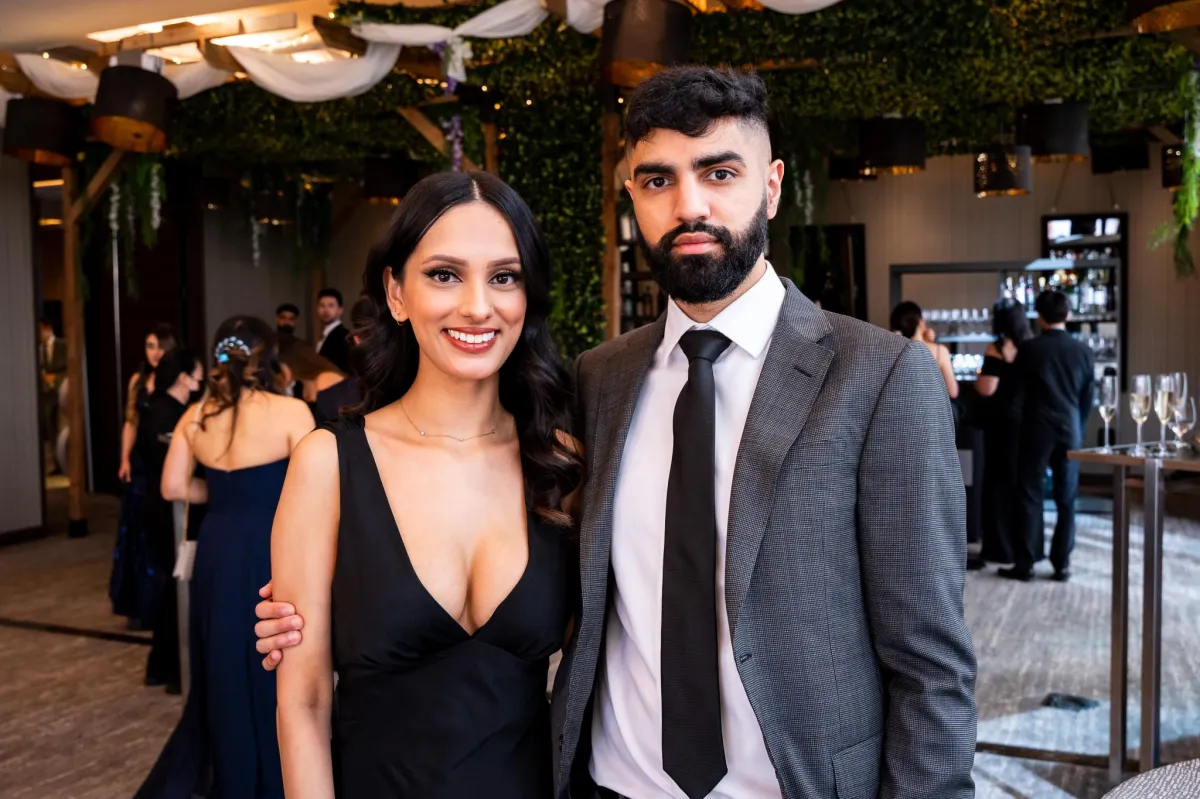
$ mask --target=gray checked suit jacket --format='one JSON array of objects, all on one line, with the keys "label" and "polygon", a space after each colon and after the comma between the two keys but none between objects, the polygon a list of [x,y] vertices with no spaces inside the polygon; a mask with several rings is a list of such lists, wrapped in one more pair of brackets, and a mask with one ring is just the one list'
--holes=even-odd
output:
[{"label": "gray checked suit jacket", "polygon": [[[785,799],[967,799],[975,794],[971,773],[976,734],[975,660],[962,606],[966,553],[963,488],[949,401],[938,369],[925,346],[853,319],[821,311],[786,280],[787,292],[737,454],[728,525],[726,601],[736,661]],[[664,329],[663,319],[585,353],[576,364],[582,433],[588,470],[580,528],[581,611],[558,673],[553,702],[556,797],[569,797],[573,770],[586,769],[588,758],[586,720],[602,654],[610,590],[610,553],[615,485],[624,447],[635,403]]]}]

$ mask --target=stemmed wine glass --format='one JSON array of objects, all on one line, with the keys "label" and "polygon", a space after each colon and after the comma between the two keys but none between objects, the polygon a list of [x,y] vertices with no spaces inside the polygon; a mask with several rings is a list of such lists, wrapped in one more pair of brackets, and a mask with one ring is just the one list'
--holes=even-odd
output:
[{"label": "stemmed wine glass", "polygon": [[1137,434],[1136,445],[1133,451],[1135,455],[1146,455],[1143,444],[1142,429],[1150,414],[1152,386],[1150,375],[1142,375],[1135,375],[1132,379],[1129,401],[1130,414],[1136,424]]},{"label": "stemmed wine glass", "polygon": [[1188,397],[1176,406],[1172,423],[1172,428],[1176,436],[1175,448],[1178,453],[1192,448],[1186,443],[1185,438],[1196,425],[1196,404],[1194,398]]},{"label": "stemmed wine glass", "polygon": [[1111,423],[1116,414],[1118,398],[1117,381],[1115,375],[1104,375],[1101,384],[1101,393],[1099,407],[1099,411],[1104,423],[1104,434],[1102,451],[1111,452],[1109,429]]},{"label": "stemmed wine glass", "polygon": [[1160,422],[1160,443],[1152,447],[1151,454],[1164,455],[1167,451],[1165,446],[1167,425],[1173,418],[1175,402],[1174,396],[1175,388],[1174,376],[1170,374],[1159,374],[1156,378],[1154,400],[1154,411]]},{"label": "stemmed wine glass", "polygon": [[[1174,372],[1172,376],[1174,383],[1174,392],[1173,396],[1174,402],[1173,412],[1176,414],[1182,410],[1189,397],[1189,391],[1187,374],[1184,372]],[[1180,451],[1183,442],[1181,438],[1177,435],[1172,448],[1176,451]]]}]

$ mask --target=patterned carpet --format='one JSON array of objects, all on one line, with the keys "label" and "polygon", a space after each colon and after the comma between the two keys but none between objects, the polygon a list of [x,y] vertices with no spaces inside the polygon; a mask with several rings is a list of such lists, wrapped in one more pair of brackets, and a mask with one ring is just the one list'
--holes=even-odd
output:
[{"label": "patterned carpet", "polygon": [[[0,785],[0,799],[127,799],[136,790],[178,717],[182,702],[141,684],[147,647],[144,634],[130,634],[110,613],[106,592],[117,506],[101,498],[94,503],[91,537],[76,541],[57,536],[0,550]],[[1093,754],[1107,752],[1109,597],[1112,528],[1106,516],[1081,516],[1072,582],[1065,585],[1042,579],[1026,585],[1000,580],[991,571],[969,575],[965,601],[979,659],[980,740]],[[1163,704],[1163,751],[1168,762],[1200,757],[1200,524],[1172,517],[1168,523],[1165,545]],[[1112,788],[1102,770],[1018,760],[980,753],[975,762],[978,799],[1099,799]],[[1133,548],[1131,652],[1137,653],[1140,636],[1141,537],[1136,513]],[[1043,697],[1053,691],[1098,700],[1098,708],[1077,712],[1040,707]],[[1138,663],[1131,657],[1130,747],[1137,747]]]}]

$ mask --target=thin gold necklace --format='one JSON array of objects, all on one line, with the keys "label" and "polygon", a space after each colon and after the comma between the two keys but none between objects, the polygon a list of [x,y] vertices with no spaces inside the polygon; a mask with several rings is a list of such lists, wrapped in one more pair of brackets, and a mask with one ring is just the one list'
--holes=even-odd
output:
[{"label": "thin gold necklace", "polygon": [[421,437],[438,438],[447,438],[455,440],[461,443],[468,441],[493,435],[497,433],[498,426],[494,426],[490,431],[473,436],[463,437],[447,434],[429,434],[416,425],[407,411],[401,398],[399,402],[402,411],[409,422],[419,434]]}]

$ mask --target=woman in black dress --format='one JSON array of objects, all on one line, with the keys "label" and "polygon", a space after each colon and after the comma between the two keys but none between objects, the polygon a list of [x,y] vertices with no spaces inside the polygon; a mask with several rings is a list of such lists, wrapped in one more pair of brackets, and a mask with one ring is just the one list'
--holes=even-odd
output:
[{"label": "woman in black dress", "polygon": [[110,582],[110,596],[114,614],[128,616],[131,629],[149,628],[157,614],[157,595],[151,570],[151,556],[142,523],[147,489],[145,470],[134,448],[139,419],[156,387],[155,371],[164,354],[174,348],[176,343],[173,331],[169,325],[159,324],[144,338],[144,359],[129,381],[121,440],[121,455],[118,477],[125,486]]},{"label": "woman in black dress", "polygon": [[363,281],[377,312],[361,330],[354,356],[363,392],[362,414],[332,422],[303,441],[291,463],[272,532],[274,598],[292,604],[304,620],[304,638],[278,669],[278,725],[285,789],[289,799],[346,797],[380,799],[543,799],[551,796],[550,731],[545,691],[549,656],[561,647],[570,615],[575,558],[565,501],[581,478],[581,460],[566,430],[571,390],[545,324],[550,308],[548,250],[530,210],[511,188],[487,173],[444,173],[425,178],[406,196],[382,242],[373,250]]},{"label": "woman in black dress", "polygon": [[984,419],[984,465],[982,515],[983,527],[981,561],[999,564],[1013,563],[1012,536],[1019,534],[1017,514],[1013,513],[1018,505],[1017,463],[1020,422],[1020,409],[1015,399],[1017,389],[1013,362],[1022,343],[1032,337],[1024,305],[1011,299],[1002,299],[993,307],[993,332],[996,340],[986,349],[982,370],[976,384],[977,393],[986,398],[983,409]]}]

